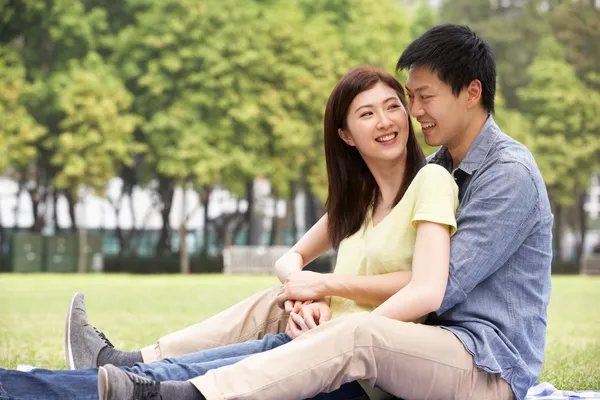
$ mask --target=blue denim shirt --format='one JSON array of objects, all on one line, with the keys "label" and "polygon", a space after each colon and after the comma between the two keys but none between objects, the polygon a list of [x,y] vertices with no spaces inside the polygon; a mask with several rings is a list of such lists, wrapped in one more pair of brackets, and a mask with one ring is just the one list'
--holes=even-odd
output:
[{"label": "blue denim shirt", "polygon": [[450,274],[445,297],[439,311],[430,315],[427,324],[440,326],[453,332],[473,356],[476,365],[487,372],[498,373],[511,385],[517,399],[524,399],[528,388],[534,384],[541,373],[545,346],[547,307],[551,292],[552,228],[553,218],[544,182],[533,157],[525,147],[502,132],[490,116],[465,157],[456,170],[452,171],[452,159],[446,147],[442,147],[429,159],[450,170],[459,185],[459,206],[457,212],[458,230],[451,240]]}]

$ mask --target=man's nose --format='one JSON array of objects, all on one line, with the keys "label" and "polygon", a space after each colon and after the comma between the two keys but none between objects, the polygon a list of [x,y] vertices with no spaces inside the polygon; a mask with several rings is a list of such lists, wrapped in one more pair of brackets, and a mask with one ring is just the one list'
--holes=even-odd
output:
[{"label": "man's nose", "polygon": [[413,117],[416,117],[424,115],[424,111],[421,104],[416,100],[414,99],[410,101],[410,112]]}]

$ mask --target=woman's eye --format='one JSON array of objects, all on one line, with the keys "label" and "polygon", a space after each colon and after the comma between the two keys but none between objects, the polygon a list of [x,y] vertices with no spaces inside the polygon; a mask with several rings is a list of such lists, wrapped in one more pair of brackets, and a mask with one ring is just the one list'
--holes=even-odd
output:
[{"label": "woman's eye", "polygon": [[390,105],[389,109],[396,109],[400,107],[400,105],[398,104],[392,104],[394,105]]},{"label": "woman's eye", "polygon": [[361,118],[367,116],[371,115],[373,113],[369,111],[369,112],[362,113],[360,116]]}]

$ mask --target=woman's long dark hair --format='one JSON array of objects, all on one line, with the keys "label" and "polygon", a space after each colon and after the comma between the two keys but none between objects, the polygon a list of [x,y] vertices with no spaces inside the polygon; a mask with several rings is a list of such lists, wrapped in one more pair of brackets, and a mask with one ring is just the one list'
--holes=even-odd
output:
[{"label": "woman's long dark hair", "polygon": [[[395,90],[408,114],[408,109],[404,90],[401,84],[390,74],[382,70],[368,66],[361,66],[352,70],[342,77],[333,90],[327,104],[324,121],[324,139],[328,180],[328,197],[325,208],[328,214],[328,228],[330,242],[335,249],[342,240],[352,235],[360,229],[365,219],[370,206],[378,199],[379,189],[373,176],[356,147],[349,146],[338,136],[338,129],[345,129],[350,104],[359,93],[370,89],[380,82]],[[410,118],[408,118],[408,135],[404,176],[393,203],[394,207],[399,202],[417,173],[426,163],[423,152],[417,141]]]}]

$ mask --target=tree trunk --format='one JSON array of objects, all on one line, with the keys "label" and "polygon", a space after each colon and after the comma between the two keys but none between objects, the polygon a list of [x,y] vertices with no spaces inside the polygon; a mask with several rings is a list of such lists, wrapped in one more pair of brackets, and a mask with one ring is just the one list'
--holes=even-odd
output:
[{"label": "tree trunk", "polygon": [[258,244],[258,238],[256,234],[256,219],[254,213],[254,181],[249,179],[246,183],[246,197],[248,204],[248,208],[246,212],[247,235],[247,245],[252,246]]},{"label": "tree trunk", "polygon": [[563,206],[558,203],[554,203],[553,206],[554,211],[554,216],[553,237],[554,259],[560,261],[564,261],[563,247],[562,243],[563,235],[563,225],[562,220]]},{"label": "tree trunk", "polygon": [[576,257],[576,261],[580,271],[582,271],[584,259],[585,242],[586,238],[587,228],[587,221],[586,214],[584,209],[585,197],[585,192],[583,191],[576,190],[576,198],[578,213],[579,237],[577,241]]},{"label": "tree trunk", "polygon": [[295,181],[291,181],[289,184],[289,200],[287,206],[288,216],[290,223],[290,228],[292,239],[293,245],[298,239],[296,218],[296,209],[295,202],[297,194],[297,185]]},{"label": "tree trunk", "polygon": [[269,241],[269,246],[274,246],[277,244],[279,236],[280,236],[279,232],[280,228],[279,219],[277,213],[277,206],[279,199],[278,193],[275,188],[272,192],[273,206],[272,212],[273,214],[271,220],[271,227]]},{"label": "tree trunk", "polygon": [[73,233],[77,230],[77,223],[75,215],[75,204],[72,193],[70,191],[66,191],[64,194],[68,204],[69,215],[71,220],[71,226],[70,228]]},{"label": "tree trunk", "polygon": [[132,246],[131,242],[133,238],[138,234],[138,230],[137,221],[135,214],[135,210],[133,196],[133,187],[130,187],[127,192],[128,198],[128,202],[131,216],[132,220],[132,226],[129,232],[124,237],[123,245],[125,250],[125,254],[137,254],[136,249]]},{"label": "tree trunk", "polygon": [[190,272],[189,257],[187,251],[186,235],[187,231],[186,227],[187,213],[187,204],[186,193],[187,185],[183,185],[182,188],[181,211],[180,219],[179,236],[179,244],[180,266],[180,274],[189,274]]},{"label": "tree trunk", "polygon": [[167,255],[171,254],[171,231],[169,222],[169,218],[172,206],[172,202],[174,193],[174,187],[172,182],[167,179],[160,179],[159,184],[158,193],[162,202],[161,217],[162,223],[160,236],[156,246],[156,253],[159,255]]},{"label": "tree trunk", "polygon": [[309,230],[317,221],[317,209],[316,211],[314,196],[310,187],[309,183],[305,181],[304,183],[305,201],[305,231]]},{"label": "tree trunk", "polygon": [[207,186],[199,193],[200,197],[200,201],[202,201],[203,207],[203,223],[202,236],[203,240],[202,241],[203,245],[202,250],[202,255],[207,257],[208,252],[209,228],[208,230],[209,224],[209,219],[208,214],[210,198],[210,195],[212,191],[212,187]]},{"label": "tree trunk", "polygon": [[239,202],[238,200],[237,208],[236,212],[230,215],[225,218],[224,229],[224,247],[233,245],[237,236],[244,228],[248,228],[247,214],[240,215],[239,208]]},{"label": "tree trunk", "polygon": [[78,223],[79,229],[79,245],[78,268],[78,273],[85,273],[87,269],[87,230],[86,211],[86,207],[87,193],[83,192],[80,199],[81,211],[81,219]]},{"label": "tree trunk", "polygon": [[51,219],[53,226],[53,227],[52,231],[56,233],[59,229],[58,220],[57,204],[58,198],[58,190],[55,188],[53,188],[52,193],[52,202]]},{"label": "tree trunk", "polygon": [[[19,223],[20,205],[21,203],[20,198],[23,188],[21,182],[19,182],[17,191],[16,196],[16,200],[15,205],[13,210],[14,226],[14,227],[17,231],[19,227]],[[34,220],[35,218],[35,214],[33,214]],[[33,198],[32,201],[33,203]]]},{"label": "tree trunk", "polygon": [[118,240],[119,244],[119,254],[121,257],[124,253],[124,236],[123,231],[120,225],[120,217],[121,213],[123,196],[123,191],[115,204],[111,201],[115,215],[116,222],[115,227],[115,234]]},{"label": "tree trunk", "polygon": [[[5,237],[5,231],[2,218],[2,214],[0,211],[0,271],[4,271],[5,267],[3,262],[4,258],[4,243],[6,238]],[[0,195],[0,210],[2,209],[1,202],[2,198]]]},{"label": "tree trunk", "polygon": [[37,189],[28,190],[31,200],[32,204],[33,225],[30,231],[39,233],[42,229],[44,224],[44,218],[41,214],[40,209],[42,208],[42,204],[43,200],[39,193]]}]

